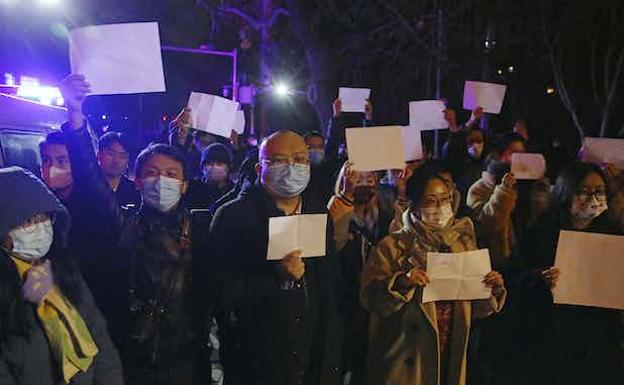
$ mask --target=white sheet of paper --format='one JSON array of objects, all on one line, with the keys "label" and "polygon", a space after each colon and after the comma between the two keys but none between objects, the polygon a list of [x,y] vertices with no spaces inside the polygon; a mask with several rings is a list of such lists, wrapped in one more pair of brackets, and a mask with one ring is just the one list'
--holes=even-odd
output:
[{"label": "white sheet of paper", "polygon": [[491,290],[481,281],[491,270],[490,255],[487,249],[457,253],[427,253],[427,274],[431,281],[423,290],[422,303],[444,300],[469,300],[490,298]]},{"label": "white sheet of paper", "polygon": [[188,106],[191,110],[191,123],[193,128],[220,136],[229,138],[236,119],[239,103],[231,100],[214,95],[192,92],[189,98]]},{"label": "white sheet of paper", "polygon": [[520,180],[536,180],[540,179],[545,175],[546,169],[546,160],[542,154],[534,153],[513,153],[511,160],[512,160],[511,171],[514,175],[515,179]]},{"label": "white sheet of paper", "polygon": [[559,280],[553,291],[554,303],[600,307],[624,310],[624,236],[570,231],[561,231],[559,238],[555,261],[555,267],[559,268],[561,272]]},{"label": "white sheet of paper", "polygon": [[448,124],[444,118],[444,114],[443,112],[446,108],[443,102],[438,100],[424,100],[422,101],[413,101],[409,103],[409,116],[410,126],[415,127],[422,131],[425,130],[435,130],[448,128]]},{"label": "white sheet of paper", "polygon": [[338,97],[341,101],[342,112],[365,112],[366,100],[370,98],[371,89],[365,88],[350,88],[340,87]]},{"label": "white sheet of paper", "polygon": [[154,22],[89,26],[72,30],[69,36],[69,52],[71,69],[72,73],[84,75],[86,79],[92,86],[92,94],[97,95],[127,94],[161,92],[166,91],[158,24]]},{"label": "white sheet of paper", "polygon": [[417,128],[410,126],[402,126],[403,143],[404,147],[405,158],[405,162],[423,159],[423,151],[421,133]]},{"label": "white sheet of paper", "polygon": [[611,163],[617,166],[624,167],[624,139],[604,138],[597,138],[589,137],[584,140],[582,152],[583,158],[584,161],[598,164],[603,163]]},{"label": "white sheet of paper", "polygon": [[244,133],[245,126],[246,122],[245,115],[244,111],[240,110],[236,111],[236,116],[234,122],[233,128],[232,130],[236,132],[236,133],[240,135]]},{"label": "white sheet of paper", "polygon": [[301,215],[295,215],[269,218],[269,240],[267,254],[267,260],[280,260],[290,253],[298,249],[302,250],[302,258],[318,257],[322,257],[326,255],[326,244],[327,214],[305,214]]},{"label": "white sheet of paper", "polygon": [[475,109],[476,107],[481,106],[486,113],[499,114],[503,104],[507,86],[505,85],[474,81],[466,81],[464,86],[463,103],[463,108],[471,111]]},{"label": "white sheet of paper", "polygon": [[376,171],[394,169],[403,169],[405,166],[405,159],[403,137],[403,131],[401,126],[375,126],[371,127],[346,128],[346,142],[349,159],[354,165],[354,169],[358,171]]}]

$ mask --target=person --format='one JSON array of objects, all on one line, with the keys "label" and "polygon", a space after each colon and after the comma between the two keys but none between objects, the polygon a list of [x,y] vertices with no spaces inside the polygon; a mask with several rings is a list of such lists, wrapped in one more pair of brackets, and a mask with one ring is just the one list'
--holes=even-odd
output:
[{"label": "person", "polygon": [[[340,171],[335,188],[335,193],[328,205],[334,231],[334,246],[339,260],[344,291],[341,308],[345,318],[345,332],[343,349],[345,358],[344,372],[351,385],[364,384],[368,333],[368,312],[362,308],[359,299],[360,283],[363,266],[373,252],[376,244],[388,234],[390,225],[395,215],[395,206],[400,211],[406,208],[407,202],[403,187],[396,202],[387,201],[385,196],[379,193],[380,187],[378,175],[374,172],[359,172],[354,170],[352,164],[347,162]],[[399,180],[398,185],[406,185]]]},{"label": "person", "polygon": [[[225,385],[268,385],[315,384],[336,385],[341,383],[340,356],[340,321],[335,301],[336,266],[331,246],[324,257],[301,259],[301,250],[294,250],[279,261],[267,261],[269,217],[327,212],[325,205],[307,191],[310,175],[310,162],[304,140],[298,135],[289,131],[280,131],[264,139],[259,150],[259,162],[256,166],[259,182],[244,189],[238,197],[218,209],[211,226],[209,242],[212,251],[207,269],[212,272],[214,284],[210,295],[221,336],[221,353]],[[331,222],[328,228],[327,241],[332,242]]]},{"label": "person", "polygon": [[255,167],[259,161],[257,148],[255,148],[249,152],[239,167],[237,174],[238,178],[232,189],[220,198],[210,207],[210,211],[214,214],[224,204],[237,198],[239,194],[250,186],[255,184],[258,176]]},{"label": "person", "polygon": [[523,138],[515,134],[508,134],[501,140],[499,153],[490,157],[488,161],[488,170],[483,172],[482,177],[469,188],[467,199],[467,205],[472,209],[478,232],[479,244],[490,249],[493,264],[498,267],[505,263],[511,255],[516,240],[512,217],[512,213],[515,207],[517,198],[516,185],[516,179],[511,171],[511,157],[513,153],[525,152],[525,143]]},{"label": "person", "polygon": [[218,143],[213,143],[206,148],[203,153],[201,158],[200,165],[202,172],[202,176],[200,180],[195,179],[190,182],[188,191],[183,198],[185,205],[190,209],[210,209],[214,203],[231,190],[235,186],[230,178],[230,171],[232,164],[232,155],[229,149],[225,145]]},{"label": "person", "polygon": [[163,144],[151,144],[138,155],[135,166],[135,183],[142,199],[140,207],[134,212],[125,211],[118,205],[107,183],[99,172],[95,157],[89,146],[89,138],[82,113],[82,105],[90,87],[82,75],[68,75],[61,88],[68,107],[69,120],[63,127],[76,185],[86,185],[92,193],[91,200],[98,203],[97,221],[108,229],[108,258],[99,261],[100,275],[116,285],[108,285],[105,308],[114,315],[111,329],[118,344],[125,367],[127,384],[188,384],[201,383],[210,366],[202,363],[204,342],[209,325],[209,309],[196,307],[198,290],[192,283],[200,283],[201,279],[193,280],[195,258],[205,257],[202,241],[207,235],[208,225],[199,218],[193,217],[181,202],[181,197],[188,187],[184,156],[174,147]]},{"label": "person", "polygon": [[64,137],[62,133],[56,131],[47,135],[44,141],[39,144],[39,149],[41,160],[41,174],[43,179],[46,184],[56,195],[62,201],[67,204],[70,199],[73,187],[72,169]]},{"label": "person", "polygon": [[140,197],[134,186],[133,182],[125,175],[124,175],[128,167],[129,159],[129,145],[124,136],[118,132],[108,132],[100,137],[98,141],[98,146],[97,159],[103,174],[114,193],[119,204],[123,206],[132,205],[137,205],[140,201]]},{"label": "person", "polygon": [[484,277],[483,282],[492,289],[492,296],[485,300],[467,300],[422,302],[423,289],[430,281],[425,271],[428,252],[461,252],[477,249],[474,227],[469,218],[455,218],[451,204],[451,193],[445,180],[429,167],[421,166],[407,182],[407,193],[412,208],[404,215],[405,228],[391,234],[382,240],[364,268],[361,295],[362,304],[371,314],[366,384],[408,385],[466,384],[466,349],[470,327],[472,320],[482,318],[500,310],[506,298],[506,293],[502,276],[494,270]]},{"label": "person", "polygon": [[449,124],[451,132],[448,140],[443,147],[442,159],[447,163],[462,197],[462,201],[465,201],[469,189],[474,183],[478,181],[485,169],[485,163],[489,150],[485,132],[474,122],[481,118],[483,113],[481,108],[477,107],[472,114],[473,118],[466,124],[465,130],[458,127],[452,110],[447,110],[445,116]]},{"label": "person", "polygon": [[0,278],[0,385],[68,384],[79,385],[100,384],[123,385],[123,376],[120,360],[108,334],[106,322],[100,313],[67,247],[67,233],[70,222],[67,210],[47,187],[30,172],[18,167],[0,168]]},{"label": "person", "polygon": [[312,131],[304,136],[304,140],[308,149],[308,153],[311,164],[311,177],[310,184],[311,188],[315,189],[315,192],[323,201],[328,202],[332,194],[333,187],[337,170],[336,164],[332,162],[326,157],[325,140],[324,135],[317,131]]},{"label": "person", "polygon": [[[621,364],[624,360],[622,311],[580,306],[554,306],[551,291],[557,284],[559,277],[567,273],[554,266],[560,230],[566,230],[595,233],[622,234],[621,229],[611,221],[608,190],[605,176],[599,166],[577,162],[567,166],[559,176],[553,190],[549,208],[514,253],[514,265],[505,272],[514,301],[511,308],[519,317],[518,357],[524,358],[526,376],[522,383],[545,384],[593,384],[610,385],[621,384],[624,376]],[[592,263],[592,255],[587,255],[587,263]]]}]

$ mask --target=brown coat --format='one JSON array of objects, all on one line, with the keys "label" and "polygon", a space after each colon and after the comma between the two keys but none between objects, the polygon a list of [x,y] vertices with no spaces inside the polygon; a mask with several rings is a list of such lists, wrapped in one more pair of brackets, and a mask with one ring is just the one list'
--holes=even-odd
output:
[{"label": "brown coat", "polygon": [[[433,232],[406,213],[404,229],[387,236],[380,244],[364,270],[361,297],[364,307],[371,312],[367,384],[374,385],[440,385],[440,361],[436,307],[435,302],[422,304],[422,287],[414,288],[405,293],[395,290],[395,280],[409,269],[408,265],[426,269],[426,256],[429,251],[461,252],[476,249],[476,242],[472,223],[468,218],[457,220],[443,231]],[[506,297],[506,290],[497,291],[489,300],[453,301],[452,335],[449,346],[447,385],[462,385],[466,383],[466,354],[469,332],[472,319],[485,317],[500,310]]]}]

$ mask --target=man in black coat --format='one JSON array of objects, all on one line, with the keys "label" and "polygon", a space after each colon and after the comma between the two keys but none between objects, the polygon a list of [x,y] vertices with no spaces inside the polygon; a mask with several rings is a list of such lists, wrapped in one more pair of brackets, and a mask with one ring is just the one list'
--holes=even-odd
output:
[{"label": "man in black coat", "polygon": [[[318,203],[314,196],[305,192],[310,176],[308,153],[303,139],[293,132],[278,132],[261,144],[259,162],[256,167],[260,182],[249,186],[233,201],[226,204],[217,211],[210,232],[211,255],[207,269],[215,277],[212,296],[222,343],[222,358],[226,385],[321,385],[340,384],[340,323],[337,318],[335,301],[337,297],[335,257],[328,253],[323,257],[302,260],[300,250],[291,252],[280,261],[267,261],[269,217],[327,212],[323,201]],[[330,230],[327,240],[332,239]]]}]

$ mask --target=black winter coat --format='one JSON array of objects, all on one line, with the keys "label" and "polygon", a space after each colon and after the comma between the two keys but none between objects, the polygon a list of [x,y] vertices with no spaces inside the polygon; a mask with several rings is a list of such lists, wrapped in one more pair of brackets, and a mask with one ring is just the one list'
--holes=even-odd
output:
[{"label": "black winter coat", "polygon": [[[217,319],[222,341],[222,360],[224,367],[226,385],[336,385],[341,383],[340,358],[340,324],[336,310],[335,273],[335,258],[330,251],[325,257],[305,260],[305,276],[290,289],[283,289],[283,281],[277,270],[277,262],[266,262],[269,217],[285,215],[259,185],[252,185],[241,193],[237,199],[226,204],[217,211],[211,227],[210,240],[212,252],[208,270],[220,280],[213,286]],[[304,193],[302,213],[326,213],[323,203],[317,203],[314,198]],[[328,242],[332,240],[331,229],[327,237]]]}]

